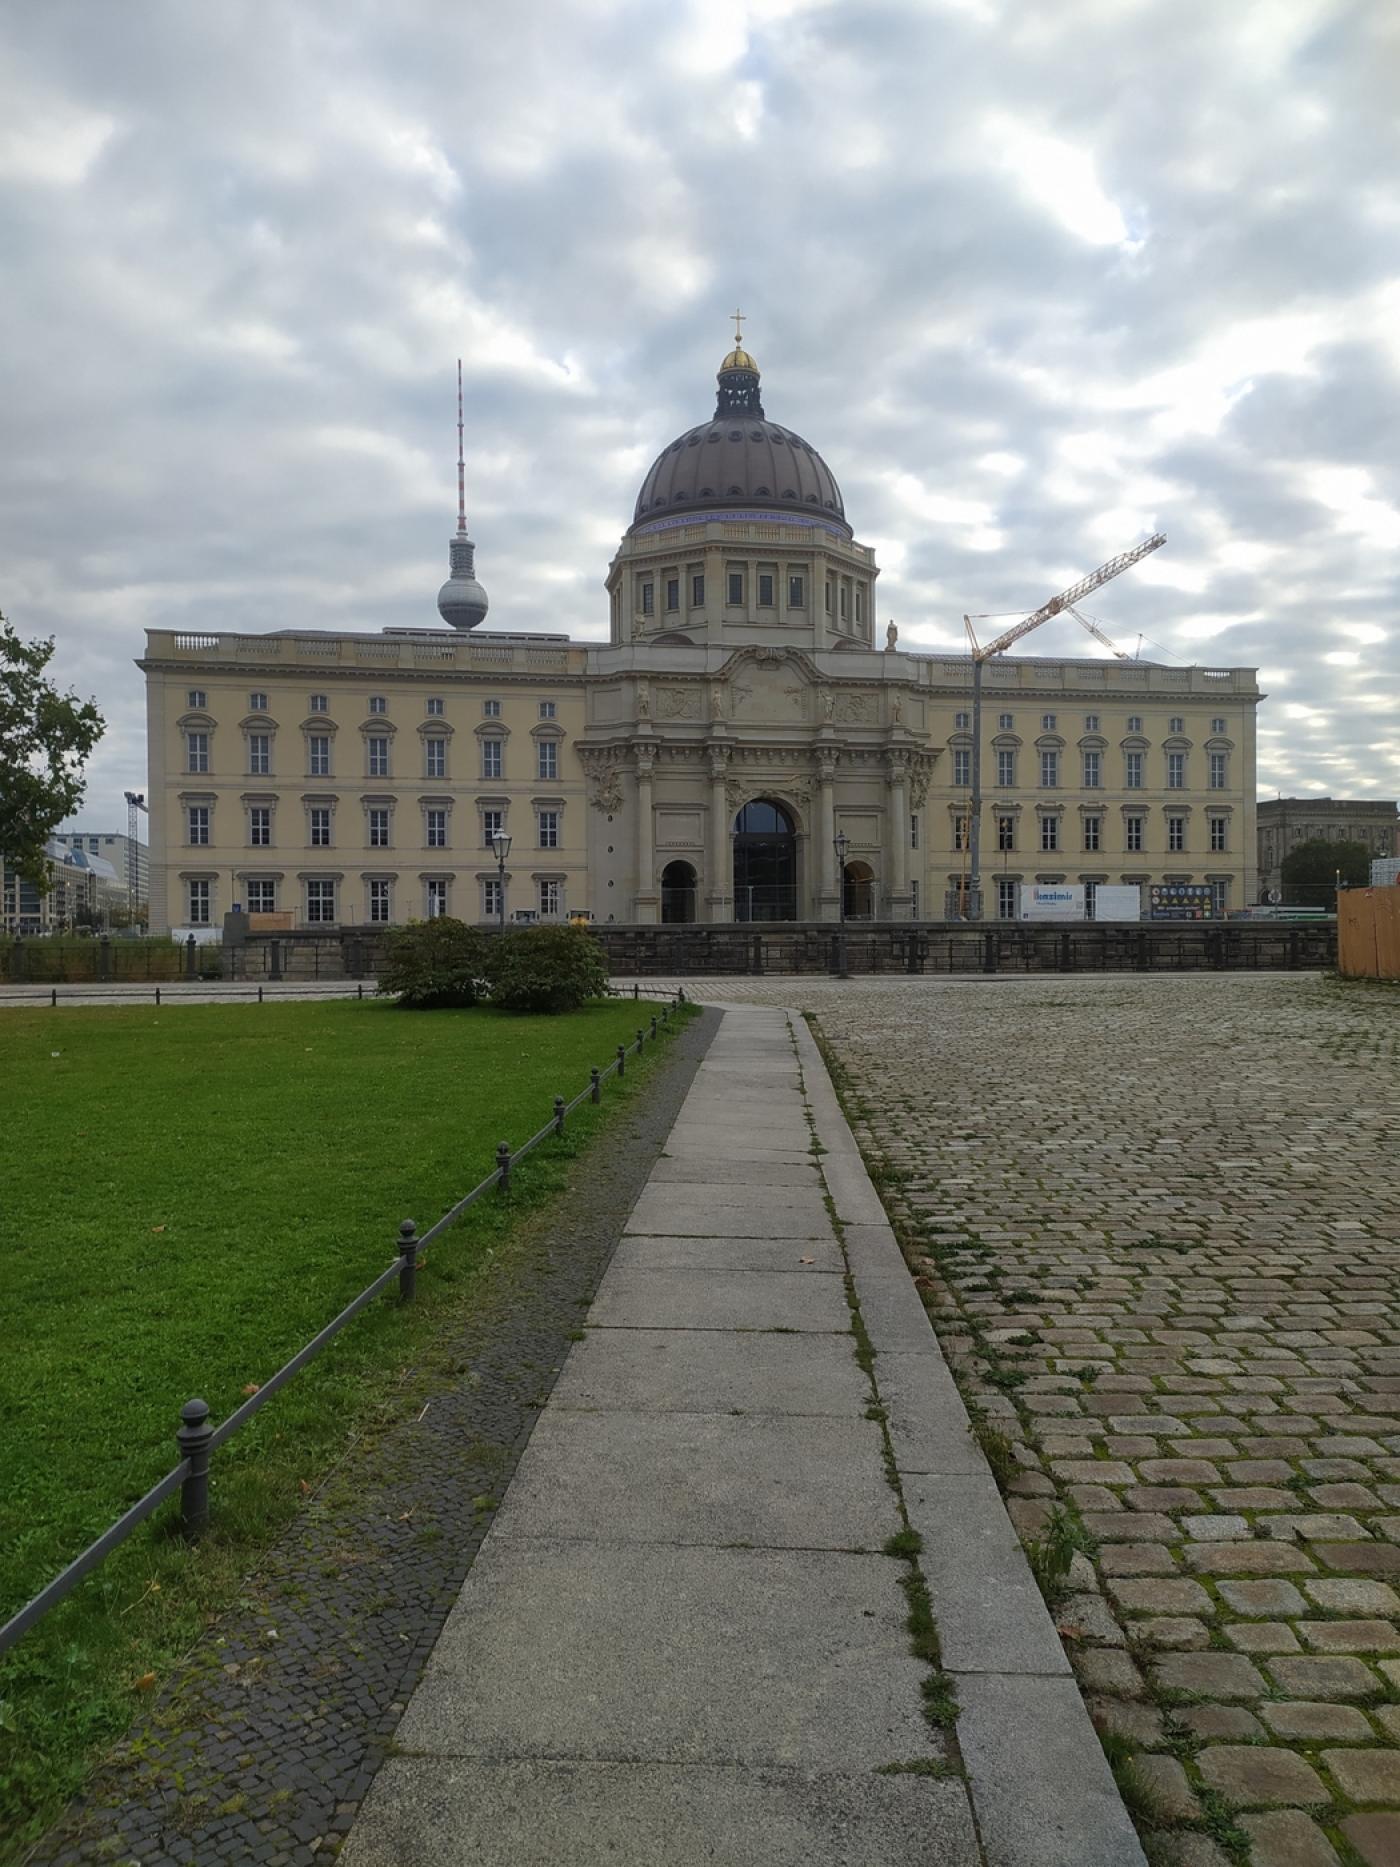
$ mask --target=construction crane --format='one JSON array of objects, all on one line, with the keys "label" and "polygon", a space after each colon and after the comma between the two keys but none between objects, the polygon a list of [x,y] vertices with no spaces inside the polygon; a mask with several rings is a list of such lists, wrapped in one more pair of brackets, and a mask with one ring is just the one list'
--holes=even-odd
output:
[{"label": "construction crane", "polygon": [[1116,654],[1123,655],[1098,629],[1075,611],[1073,605],[1115,578],[1166,543],[1165,535],[1160,533],[1115,557],[1023,619],[986,646],[979,646],[970,616],[963,617],[973,654],[973,735],[969,835],[970,877],[965,908],[966,919],[981,919],[981,889],[980,856],[982,800],[981,771],[983,670],[986,662],[1005,651],[1047,621],[1067,610]]},{"label": "construction crane", "polygon": [[131,926],[135,927],[140,904],[140,876],[138,831],[139,827],[139,813],[149,813],[144,794],[126,790],[128,832],[127,866],[128,906]]}]

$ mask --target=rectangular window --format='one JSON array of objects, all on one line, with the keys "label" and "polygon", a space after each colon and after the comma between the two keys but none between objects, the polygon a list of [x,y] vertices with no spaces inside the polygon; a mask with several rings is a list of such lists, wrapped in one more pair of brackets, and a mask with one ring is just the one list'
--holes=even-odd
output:
[{"label": "rectangular window", "polygon": [[489,919],[497,919],[502,911],[503,888],[499,877],[489,877],[482,880],[483,917]]},{"label": "rectangular window", "polygon": [[1168,846],[1169,853],[1182,853],[1186,846],[1186,821],[1184,817],[1174,815],[1167,818]]},{"label": "rectangular window", "polygon": [[738,607],[744,605],[744,575],[742,571],[732,569],[727,572],[727,604],[731,607]]},{"label": "rectangular window", "polygon": [[910,820],[910,848],[917,851],[919,847],[919,813],[911,813]]},{"label": "rectangular window", "polygon": [[1043,853],[1057,851],[1059,847],[1059,818],[1052,816],[1047,816],[1040,819],[1040,847]]},{"label": "rectangular window", "polygon": [[308,768],[310,776],[329,776],[331,771],[331,740],[329,736],[311,735],[308,739]]},{"label": "rectangular window", "polygon": [[504,811],[499,809],[484,809],[482,813],[483,843],[488,849],[492,847],[494,837],[504,830]]},{"label": "rectangular window", "polygon": [[552,700],[543,700],[539,702],[538,713],[539,718],[543,720],[552,720],[556,718],[557,710],[556,702]]},{"label": "rectangular window", "polygon": [[953,768],[952,781],[955,786],[969,786],[971,782],[971,766],[972,756],[970,748],[955,748],[953,754]]},{"label": "rectangular window", "polygon": [[1143,850],[1143,833],[1144,819],[1139,816],[1130,816],[1125,819],[1125,848],[1128,852],[1139,853]]},{"label": "rectangular window", "polygon": [[246,883],[246,903],[248,914],[276,912],[276,882],[269,880],[255,880]]},{"label": "rectangular window", "polygon": [[679,610],[680,604],[679,592],[680,588],[680,578],[667,578],[665,586],[666,596],[666,610],[675,611]]},{"label": "rectangular window", "polygon": [[271,740],[268,734],[249,734],[248,739],[248,770],[250,775],[268,775],[271,769],[270,752]]},{"label": "rectangular window", "polygon": [[805,585],[803,576],[799,574],[789,573],[788,578],[788,604],[790,608],[800,608],[805,607]]},{"label": "rectangular window", "polygon": [[773,573],[759,572],[757,578],[757,602],[759,607],[775,607],[775,579]]},{"label": "rectangular window", "polygon": [[1212,718],[1211,729],[1213,735],[1221,736],[1225,734],[1227,729],[1227,721],[1222,717]]},{"label": "rectangular window", "polygon": [[1185,754],[1180,752],[1172,752],[1167,755],[1167,788],[1178,789],[1185,788]]},{"label": "rectangular window", "polygon": [[371,924],[387,924],[391,918],[391,882],[383,879],[373,879],[368,884],[368,916]]},{"label": "rectangular window", "polygon": [[266,712],[268,708],[268,700],[265,692],[255,691],[249,694],[249,711],[254,712]]},{"label": "rectangular window", "polygon": [[538,846],[542,849],[553,849],[559,847],[559,813],[555,810],[539,810],[538,815]]},{"label": "rectangular window", "polygon": [[307,881],[307,921],[311,924],[328,924],[334,922],[336,916],[335,903],[335,881],[327,879],[313,879]]},{"label": "rectangular window", "polygon": [[1210,754],[1209,773],[1209,788],[1217,790],[1227,789],[1228,773],[1227,755],[1222,752],[1214,752]]},{"label": "rectangular window", "polygon": [[427,778],[447,778],[447,742],[444,738],[430,737],[424,741],[425,753],[425,774]]},{"label": "rectangular window", "polygon": [[390,775],[389,749],[389,741],[387,737],[372,736],[367,739],[368,773],[370,777],[386,777]]},{"label": "rectangular window", "polygon": [[998,719],[998,729],[1001,731],[1011,731],[1014,727],[1014,716],[1009,713],[1002,713]]},{"label": "rectangular window", "polygon": [[1086,732],[1099,732],[1099,716],[1096,714],[1089,714],[1085,716],[1085,728]]},{"label": "rectangular window", "polygon": [[1085,751],[1083,755],[1083,788],[1099,788],[1101,784],[1101,754],[1097,751]]},{"label": "rectangular window", "polygon": [[1092,880],[1085,882],[1086,917],[1091,920],[1096,918],[1095,910],[1097,890],[1099,885],[1097,881]]},{"label": "rectangular window", "polygon": [[916,922],[919,918],[919,883],[917,879],[911,879],[909,886],[911,899],[911,918]]},{"label": "rectangular window", "polygon": [[1213,913],[1218,917],[1225,917],[1228,911],[1228,906],[1230,883],[1228,879],[1212,881],[1209,885],[1211,889]]},{"label": "rectangular window", "polygon": [[374,696],[369,699],[368,710],[371,715],[383,715],[387,713],[387,699],[382,696]]},{"label": "rectangular window", "polygon": [[329,711],[328,696],[320,693],[309,696],[309,712],[313,714],[326,715]]},{"label": "rectangular window", "polygon": [[959,712],[955,714],[955,730],[969,730],[971,723],[971,715],[966,712]]},{"label": "rectangular window", "polygon": [[430,919],[446,916],[448,908],[448,893],[449,885],[446,878],[430,878],[426,884],[426,917]]},{"label": "rectangular window", "polygon": [[1131,751],[1125,754],[1125,788],[1143,788],[1143,753]]},{"label": "rectangular window", "polygon": [[863,602],[864,586],[857,585],[854,594],[854,620],[858,625],[863,621]]},{"label": "rectangular window", "polygon": [[1015,817],[1011,815],[999,815],[997,819],[998,849],[1004,852],[1015,851]]},{"label": "rectangular window", "polygon": [[705,600],[705,580],[703,574],[693,574],[691,578],[691,603],[693,607],[703,607]]},{"label": "rectangular window", "polygon": [[187,703],[190,710],[202,711],[206,708],[207,698],[205,690],[187,690]]},{"label": "rectangular window", "polygon": [[1014,918],[1016,913],[1018,883],[1006,878],[998,878],[997,884],[998,898],[997,910],[998,918],[1005,920]]},{"label": "rectangular window", "polygon": [[1210,848],[1213,853],[1224,853],[1227,849],[1227,819],[1220,817],[1212,817],[1210,821]]},{"label": "rectangular window", "polygon": [[331,838],[332,813],[329,807],[311,807],[308,811],[310,842],[311,847],[331,847]]},{"label": "rectangular window", "polygon": [[825,584],[824,599],[825,613],[831,614],[833,607],[833,597],[834,585],[832,580],[828,579]]},{"label": "rectangular window", "polygon": [[1016,756],[1014,749],[1000,748],[997,753],[997,781],[1000,788],[1014,788]]},{"label": "rectangular window", "polygon": [[1053,788],[1058,786],[1058,751],[1042,750],[1040,758],[1040,783],[1042,788]]},{"label": "rectangular window", "polygon": [[1142,720],[1141,716],[1129,716],[1127,722],[1127,730],[1131,733],[1141,733],[1142,729]]},{"label": "rectangular window", "polygon": [[968,819],[964,816],[955,816],[953,823],[953,847],[955,851],[964,851],[968,845],[967,831]]},{"label": "rectangular window", "polygon": [[484,739],[481,745],[482,762],[481,771],[483,779],[501,779],[503,775],[503,742],[498,739]]},{"label": "rectangular window", "polygon": [[249,844],[255,847],[267,847],[271,845],[271,827],[272,811],[270,807],[255,807],[249,807]]},{"label": "rectangular window", "polygon": [[429,717],[443,717],[445,711],[444,702],[441,697],[428,697],[426,704],[426,712]]},{"label": "rectangular window", "polygon": [[211,920],[211,884],[206,879],[188,882],[188,919],[190,925],[209,925]]},{"label": "rectangular window", "polygon": [[438,808],[425,810],[425,845],[430,848],[447,848],[447,810]]},{"label": "rectangular window", "polygon": [[206,806],[190,806],[187,811],[188,825],[188,843],[192,846],[208,846],[210,839],[210,809]]},{"label": "rectangular window", "polygon": [[207,773],[209,769],[209,733],[192,731],[186,734],[187,750],[187,771],[191,773]]},{"label": "rectangular window", "polygon": [[499,699],[488,699],[483,701],[483,717],[490,718],[499,718],[501,714],[501,703]]},{"label": "rectangular window", "polygon": [[1101,847],[1101,829],[1102,819],[1096,815],[1083,818],[1083,847],[1085,852],[1098,852]]},{"label": "rectangular window", "polygon": [[1042,731],[1047,732],[1052,732],[1056,730],[1056,715],[1052,713],[1047,713],[1042,716]]},{"label": "rectangular window", "polygon": [[839,617],[844,622],[848,617],[848,586],[843,580],[839,587]]},{"label": "rectangular window", "polygon": [[1172,716],[1169,721],[1169,731],[1173,734],[1181,734],[1184,730],[1184,718],[1181,716]]},{"label": "rectangular window", "polygon": [[386,848],[390,846],[390,811],[384,808],[373,808],[368,811],[368,834],[369,846],[373,848]]},{"label": "rectangular window", "polygon": [[551,740],[544,740],[539,743],[537,750],[537,777],[542,780],[558,780],[558,750],[557,743]]},{"label": "rectangular window", "polygon": [[643,580],[640,587],[640,605],[642,614],[648,616],[654,614],[654,583],[650,580]]},{"label": "rectangular window", "polygon": [[561,910],[562,902],[562,883],[556,879],[542,879],[539,883],[539,912],[542,918],[557,917]]}]

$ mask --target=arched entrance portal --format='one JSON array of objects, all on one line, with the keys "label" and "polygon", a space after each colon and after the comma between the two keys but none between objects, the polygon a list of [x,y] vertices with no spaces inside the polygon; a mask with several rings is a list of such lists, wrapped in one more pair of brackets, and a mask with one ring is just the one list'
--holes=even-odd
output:
[{"label": "arched entrance portal", "polygon": [[868,920],[874,918],[874,878],[872,869],[865,862],[851,861],[845,865],[843,881],[844,891],[844,915],[847,920]]},{"label": "arched entrance portal", "polygon": [[689,923],[696,921],[696,873],[694,867],[686,861],[676,860],[666,864],[661,876],[661,919],[663,923]]},{"label": "arched entrance portal", "polygon": [[791,817],[782,806],[761,798],[744,806],[735,819],[733,834],[734,856],[734,912],[736,921],[785,920],[796,919],[797,881],[797,837]]}]

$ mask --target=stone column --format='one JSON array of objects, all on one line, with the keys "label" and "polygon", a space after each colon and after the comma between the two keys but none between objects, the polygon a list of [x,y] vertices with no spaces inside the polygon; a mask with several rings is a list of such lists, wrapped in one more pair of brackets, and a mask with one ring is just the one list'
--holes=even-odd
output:
[{"label": "stone column", "polygon": [[728,750],[712,747],[709,756],[709,810],[706,865],[706,900],[709,922],[719,923],[730,920],[729,897],[732,882],[729,867],[730,854],[729,819],[726,785]]},{"label": "stone column", "polygon": [[834,796],[835,762],[823,759],[818,768],[819,799],[818,828],[820,847],[818,866],[819,880],[817,914],[821,920],[837,920],[839,916],[839,891],[842,879],[836,873]]},{"label": "stone column", "polygon": [[639,749],[636,758],[637,818],[636,845],[636,872],[637,876],[636,919],[640,922],[655,922],[658,917],[658,896],[654,874],[654,828],[652,783],[654,755],[650,750]]},{"label": "stone column", "polygon": [[888,911],[892,919],[907,920],[911,912],[911,900],[908,883],[909,825],[908,814],[907,769],[903,761],[892,761],[888,773],[890,841],[891,846],[888,852]]}]

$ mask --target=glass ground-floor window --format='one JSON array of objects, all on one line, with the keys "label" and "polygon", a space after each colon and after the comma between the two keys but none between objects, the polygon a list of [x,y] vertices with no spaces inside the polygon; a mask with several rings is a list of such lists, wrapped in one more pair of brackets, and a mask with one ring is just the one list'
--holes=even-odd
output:
[{"label": "glass ground-floor window", "polygon": [[1011,919],[1015,917],[1017,901],[1017,882],[1003,877],[997,879],[997,915],[999,919]]},{"label": "glass ground-floor window", "polygon": [[336,916],[335,893],[336,886],[334,881],[317,879],[306,882],[306,917],[309,924],[324,924],[333,923]]},{"label": "glass ground-floor window", "polygon": [[247,910],[250,914],[276,912],[276,882],[269,880],[256,880],[246,883],[246,900]]},{"label": "glass ground-floor window", "polygon": [[763,798],[746,804],[735,818],[733,827],[735,920],[743,921],[796,919],[797,909],[796,835],[793,820],[783,806]]}]

